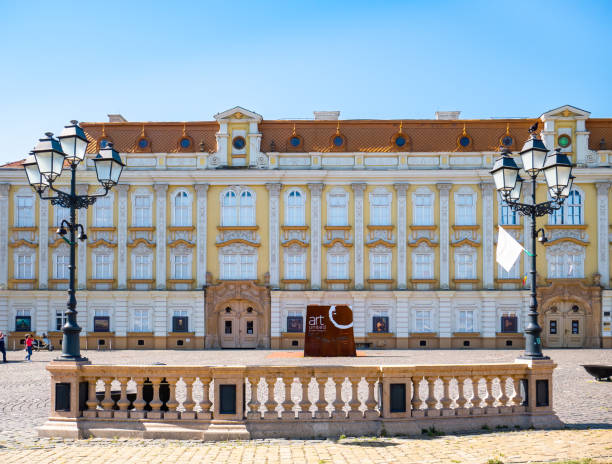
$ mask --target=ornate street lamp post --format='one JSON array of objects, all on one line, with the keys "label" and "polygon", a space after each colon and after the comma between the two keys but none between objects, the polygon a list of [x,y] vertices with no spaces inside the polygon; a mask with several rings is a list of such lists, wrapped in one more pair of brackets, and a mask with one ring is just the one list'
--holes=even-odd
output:
[{"label": "ornate street lamp post", "polygon": [[[519,203],[523,179],[518,175],[519,170],[509,150],[505,149],[501,151],[501,155],[496,161],[491,171],[498,191],[504,203],[520,214],[531,218],[531,239],[529,255],[531,259],[529,321],[525,330],[525,336],[526,342],[525,351],[521,358],[530,359],[549,359],[542,354],[540,334],[542,330],[538,323],[538,319],[536,291],[536,240],[545,243],[546,239],[543,228],[536,229],[536,218],[552,213],[556,210],[560,209],[570,192],[573,180],[572,171],[572,165],[568,157],[557,148],[554,152],[549,153],[543,142],[535,134],[537,127],[537,122],[529,131],[531,135],[520,153],[524,171],[531,179],[531,203]],[[548,188],[551,200],[536,204],[536,178],[543,171]]]},{"label": "ornate street lamp post", "polygon": [[[63,328],[62,354],[59,360],[76,361],[86,360],[80,356],[79,334],[81,330],[76,319],[75,275],[76,267],[76,233],[79,232],[78,239],[83,241],[87,238],[83,225],[76,223],[76,210],[94,204],[98,197],[105,196],[113,186],[118,183],[124,164],[110,142],[94,159],[98,181],[104,188],[104,193],[95,195],[76,195],[76,171],[78,164],[84,160],[88,142],[83,130],[74,119],[70,125],[66,126],[58,138],[53,138],[53,133],[45,133],[46,137],[41,139],[23,164],[29,183],[43,200],[50,200],[51,204],[70,209],[70,219],[62,221],[56,233],[70,245],[69,285],[66,322]],[[54,187],[54,183],[61,174],[66,166],[70,167],[71,177],[70,192],[67,193]],[[69,233],[69,238],[64,237]]]}]

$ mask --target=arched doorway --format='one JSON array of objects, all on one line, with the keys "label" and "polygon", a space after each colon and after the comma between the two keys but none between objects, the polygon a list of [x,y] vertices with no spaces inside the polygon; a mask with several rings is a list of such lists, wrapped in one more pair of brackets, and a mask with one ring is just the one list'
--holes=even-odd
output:
[{"label": "arched doorway", "polygon": [[581,306],[570,301],[558,301],[545,310],[544,325],[543,330],[546,347],[569,348],[576,348],[584,346],[586,327],[586,315],[585,311]]},{"label": "arched doorway", "polygon": [[231,300],[224,304],[225,306],[219,313],[218,319],[219,323],[218,331],[219,335],[219,343],[221,348],[256,348],[258,344],[261,315],[254,307],[253,303],[246,300]]}]

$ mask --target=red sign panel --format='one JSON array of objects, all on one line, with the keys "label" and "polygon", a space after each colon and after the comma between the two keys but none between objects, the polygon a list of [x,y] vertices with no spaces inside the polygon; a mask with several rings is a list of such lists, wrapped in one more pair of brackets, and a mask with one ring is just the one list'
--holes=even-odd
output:
[{"label": "red sign panel", "polygon": [[307,306],[306,326],[304,356],[321,357],[350,356],[355,357],[356,353],[353,330],[353,318],[352,311],[349,306],[345,305],[320,306],[316,305]]}]

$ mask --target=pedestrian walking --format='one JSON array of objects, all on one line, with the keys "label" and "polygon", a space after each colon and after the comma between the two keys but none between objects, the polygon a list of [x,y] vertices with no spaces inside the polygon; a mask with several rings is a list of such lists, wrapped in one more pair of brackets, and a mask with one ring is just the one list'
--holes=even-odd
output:
[{"label": "pedestrian walking", "polygon": [[32,349],[33,342],[33,338],[30,334],[26,334],[25,344],[26,346],[25,350],[27,354],[25,358],[26,361],[31,362]]},{"label": "pedestrian walking", "polygon": [[3,363],[7,363],[6,356],[6,336],[1,330],[0,333],[0,352],[2,353],[3,359]]}]

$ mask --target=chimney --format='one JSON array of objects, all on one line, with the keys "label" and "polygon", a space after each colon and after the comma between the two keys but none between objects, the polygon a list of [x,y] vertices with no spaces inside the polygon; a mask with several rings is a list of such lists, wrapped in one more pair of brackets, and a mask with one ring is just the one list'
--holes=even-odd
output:
[{"label": "chimney", "polygon": [[436,111],[435,114],[435,119],[438,120],[457,120],[459,119],[460,111]]},{"label": "chimney", "polygon": [[317,120],[337,120],[339,119],[340,111],[314,111],[314,119]]},{"label": "chimney", "polygon": [[108,114],[109,122],[112,123],[129,122],[120,114]]}]

